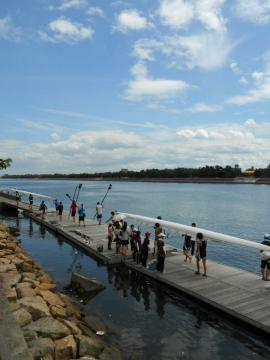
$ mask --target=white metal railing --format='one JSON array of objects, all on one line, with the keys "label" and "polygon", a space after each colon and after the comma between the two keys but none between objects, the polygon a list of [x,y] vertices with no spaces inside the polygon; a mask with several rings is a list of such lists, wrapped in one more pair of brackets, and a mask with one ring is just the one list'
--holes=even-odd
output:
[{"label": "white metal railing", "polygon": [[163,228],[172,230],[179,233],[187,233],[191,235],[195,235],[200,232],[208,239],[216,241],[225,242],[242,246],[253,248],[259,250],[270,251],[270,246],[265,245],[252,241],[212,231],[211,231],[197,227],[194,227],[177,223],[159,219],[155,218],[147,217],[139,215],[122,212],[116,213],[124,218],[135,220],[142,223],[148,224],[152,224],[159,223]]}]

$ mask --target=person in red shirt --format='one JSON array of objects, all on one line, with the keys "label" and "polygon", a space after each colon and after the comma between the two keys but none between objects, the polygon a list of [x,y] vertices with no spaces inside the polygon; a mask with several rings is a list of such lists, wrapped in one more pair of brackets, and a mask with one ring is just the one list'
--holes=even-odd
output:
[{"label": "person in red shirt", "polygon": [[73,222],[75,222],[75,218],[78,206],[77,205],[75,200],[72,200],[71,207],[70,205],[71,215],[73,219]]}]

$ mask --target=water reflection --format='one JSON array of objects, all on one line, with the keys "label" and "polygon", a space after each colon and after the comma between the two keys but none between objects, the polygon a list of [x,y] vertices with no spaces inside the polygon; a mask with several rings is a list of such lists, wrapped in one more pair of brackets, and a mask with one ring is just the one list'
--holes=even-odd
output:
[{"label": "water reflection", "polygon": [[39,230],[41,238],[44,239],[45,239],[46,233],[46,227],[42,224],[39,225]]},{"label": "water reflection", "polygon": [[29,236],[32,237],[33,235],[33,221],[30,217],[29,222]]}]

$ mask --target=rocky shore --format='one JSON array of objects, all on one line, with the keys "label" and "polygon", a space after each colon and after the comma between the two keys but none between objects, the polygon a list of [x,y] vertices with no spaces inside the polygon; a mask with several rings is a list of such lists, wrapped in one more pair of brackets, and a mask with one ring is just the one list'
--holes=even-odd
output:
[{"label": "rocky shore", "polygon": [[[16,239],[7,230],[4,226],[0,225],[0,298],[1,304],[0,325],[0,337],[3,343],[0,347],[0,359],[22,359],[67,360],[71,359],[92,360],[96,359],[109,360],[113,359],[117,360],[123,359],[120,351],[103,340],[96,332],[100,331],[106,334],[107,329],[100,321],[91,316],[84,316],[80,306],[69,298],[66,294],[53,292],[56,286],[50,276],[21,249]],[[17,330],[15,343],[25,343],[25,349],[16,351],[16,347],[9,338],[8,326],[13,326],[13,319]],[[18,340],[20,331],[22,335],[22,340]],[[4,355],[9,353],[17,354],[12,356]],[[7,331],[3,328],[5,323]]]}]

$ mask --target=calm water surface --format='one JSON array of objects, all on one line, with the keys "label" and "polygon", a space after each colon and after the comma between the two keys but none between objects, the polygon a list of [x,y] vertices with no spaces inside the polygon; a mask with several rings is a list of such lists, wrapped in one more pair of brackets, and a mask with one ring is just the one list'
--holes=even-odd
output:
[{"label": "calm water surface", "polygon": [[[119,268],[109,268],[100,265],[95,261],[65,242],[61,238],[57,238],[43,227],[26,218],[20,220],[12,214],[2,213],[0,219],[13,226],[18,226],[21,230],[22,247],[55,278],[59,290],[69,281],[72,271],[96,277],[106,285],[106,290],[100,293],[85,306],[85,311],[100,316],[109,327],[109,340],[124,351],[127,359],[131,356],[145,359],[270,359],[270,345],[267,341],[257,338],[254,334],[246,333],[244,329],[221,318],[178,294],[142,277]],[[261,241],[262,235],[269,230],[269,187],[265,186],[240,185],[127,183],[115,182],[112,190],[105,204],[107,214],[114,209],[152,216],[160,215],[165,219],[188,224],[195,220],[202,227],[254,240]],[[219,261],[241,266],[253,271],[258,271],[258,256],[257,252],[210,242],[209,247],[209,256]],[[1,181],[1,186],[15,186],[50,195],[64,201],[67,208],[69,203],[64,194],[72,193],[78,182],[66,181]],[[95,203],[103,197],[108,183],[98,182],[84,182],[80,199],[86,206],[88,216],[93,216]],[[169,233],[168,241],[181,247],[180,237]]]}]

